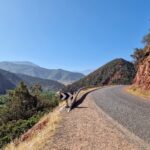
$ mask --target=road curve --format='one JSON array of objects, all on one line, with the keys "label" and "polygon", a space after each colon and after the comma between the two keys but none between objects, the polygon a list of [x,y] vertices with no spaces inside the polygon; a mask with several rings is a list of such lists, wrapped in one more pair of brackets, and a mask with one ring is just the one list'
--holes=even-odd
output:
[{"label": "road curve", "polygon": [[109,87],[101,89],[100,89],[89,94],[90,98],[95,101],[96,104],[106,113],[112,118],[122,125],[137,136],[142,139],[149,144],[150,144],[150,100],[143,99],[132,95],[128,93],[123,90],[125,86],[115,86],[113,87]]}]

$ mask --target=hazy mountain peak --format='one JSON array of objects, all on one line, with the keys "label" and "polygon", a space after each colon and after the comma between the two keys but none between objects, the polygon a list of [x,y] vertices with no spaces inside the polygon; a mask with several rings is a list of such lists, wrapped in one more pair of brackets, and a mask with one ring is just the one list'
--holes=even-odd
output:
[{"label": "hazy mountain peak", "polygon": [[45,79],[49,79],[61,82],[65,84],[69,84],[74,82],[84,77],[84,75],[80,73],[72,72],[66,70],[60,69],[49,69],[43,68],[37,65],[32,63],[33,62],[23,61],[18,61],[12,62],[7,61],[3,62],[0,62],[0,68],[4,70],[9,71],[13,73],[22,74],[31,76]]},{"label": "hazy mountain peak", "polygon": [[0,62],[0,63],[7,64],[14,63],[12,64],[22,65],[26,65],[35,67],[39,66],[29,61],[2,61],[4,62]]}]

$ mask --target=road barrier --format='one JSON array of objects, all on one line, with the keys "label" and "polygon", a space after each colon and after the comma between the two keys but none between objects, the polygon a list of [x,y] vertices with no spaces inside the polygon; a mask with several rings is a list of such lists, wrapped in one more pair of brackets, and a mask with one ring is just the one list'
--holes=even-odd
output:
[{"label": "road barrier", "polygon": [[87,89],[85,88],[80,88],[79,90],[73,93],[67,92],[60,92],[62,91],[56,93],[59,94],[60,98],[60,100],[63,100],[61,101],[65,100],[66,102],[66,106],[68,109],[69,107],[68,112],[70,112],[76,102],[77,98],[79,94],[82,90]]},{"label": "road barrier", "polygon": [[68,112],[70,112],[71,111],[73,107],[76,102],[78,96],[81,91],[85,89],[86,88],[80,88],[74,95],[70,106]]},{"label": "road barrier", "polygon": [[73,108],[75,104],[77,101],[78,96],[81,91],[84,90],[89,93],[89,92],[99,89],[107,87],[115,86],[114,85],[110,85],[108,86],[104,86],[90,87],[85,87],[81,88],[77,91],[73,93],[68,92],[64,93],[66,92],[60,92],[60,91],[56,93],[59,94],[60,98],[60,100],[66,100],[66,108],[68,108],[68,112],[70,112]]}]

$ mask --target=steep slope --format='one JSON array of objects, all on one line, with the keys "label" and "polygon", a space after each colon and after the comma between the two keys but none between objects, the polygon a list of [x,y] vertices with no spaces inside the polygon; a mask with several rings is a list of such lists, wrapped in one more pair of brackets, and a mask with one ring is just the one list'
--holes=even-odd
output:
[{"label": "steep slope", "polygon": [[13,73],[0,69],[0,94],[4,94],[7,90],[12,89],[16,87],[20,81],[24,81],[28,86],[31,86],[38,83],[39,84],[41,85],[44,90],[56,90],[60,89],[64,87],[64,85],[56,81],[49,80],[37,78],[19,74],[19,75]]},{"label": "steep slope", "polygon": [[80,73],[76,73],[67,71],[60,69],[47,69],[34,65],[31,64],[33,63],[26,63],[20,62],[22,63],[16,62],[18,63],[12,62],[1,62],[0,64],[0,68],[4,70],[12,72],[12,73],[23,74],[31,76],[45,79],[49,79],[57,81],[68,84],[68,83],[72,83],[84,77],[84,75]]},{"label": "steep slope", "polygon": [[76,82],[71,85],[70,85],[63,89],[66,91],[73,91],[78,89],[82,87],[97,86],[107,85],[122,84],[131,84],[133,79],[135,76],[135,69],[133,64],[123,59],[116,59],[112,61],[101,67],[92,73],[90,74],[86,77]]},{"label": "steep slope", "polygon": [[134,81],[133,85],[143,90],[150,90],[150,45],[149,47],[145,47],[144,52],[145,52],[145,56],[143,61],[139,64],[137,73],[135,78]]},{"label": "steep slope", "polygon": [[18,82],[22,80],[19,78],[19,77],[12,73],[8,72],[4,70],[1,70],[0,68],[0,94],[4,94],[7,90],[15,88],[18,83],[20,83]]},{"label": "steep slope", "polygon": [[0,94],[4,94],[6,91],[6,90],[15,88],[15,85],[9,81],[6,77],[1,74],[0,75]]},{"label": "steep slope", "polygon": [[22,80],[29,86],[31,86],[38,83],[39,84],[42,86],[43,90],[47,90],[45,91],[50,90],[58,90],[64,88],[64,85],[56,81],[45,79],[43,79],[39,78],[26,75],[21,74],[17,74],[17,76],[21,78],[21,80]]}]

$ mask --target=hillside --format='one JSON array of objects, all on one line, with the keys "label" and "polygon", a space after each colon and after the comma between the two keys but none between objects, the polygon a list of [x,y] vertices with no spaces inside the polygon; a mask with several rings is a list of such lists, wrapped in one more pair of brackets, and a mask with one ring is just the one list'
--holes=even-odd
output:
[{"label": "hillside", "polygon": [[60,89],[64,87],[64,85],[56,81],[49,80],[43,79],[32,77],[25,75],[18,74],[18,75],[4,70],[0,69],[0,94],[2,94],[6,92],[7,90],[12,89],[16,87],[20,81],[24,81],[28,86],[33,86],[31,85],[39,83],[45,91],[46,90],[56,90]]},{"label": "hillside", "polygon": [[61,82],[65,84],[69,84],[74,82],[84,77],[84,75],[80,73],[70,72],[65,70],[59,69],[49,69],[43,68],[32,63],[28,62],[0,62],[0,68],[4,70],[12,72],[12,73],[23,74],[31,76],[40,78],[53,80]]},{"label": "hillside", "polygon": [[26,75],[21,74],[17,74],[17,76],[21,78],[28,86],[31,86],[35,84],[36,83],[38,83],[42,86],[43,90],[47,90],[45,91],[50,90],[58,90],[64,88],[64,85],[56,81],[45,79],[43,79],[39,78]]},{"label": "hillside", "polygon": [[15,88],[16,86],[21,80],[18,76],[14,74],[7,71],[3,70],[0,69],[0,94],[2,94],[6,92],[6,90]]},{"label": "hillside", "polygon": [[12,89],[16,86],[14,84],[9,81],[6,77],[1,74],[0,75],[0,94],[2,94],[6,92],[6,90],[11,89]]},{"label": "hillside", "polygon": [[135,76],[135,69],[133,64],[123,59],[116,59],[106,64],[84,78],[76,82],[71,85],[67,86],[64,90],[66,90],[73,91],[78,89],[82,87],[96,86],[111,85],[123,84],[128,85],[126,84],[131,84],[133,79]]}]

